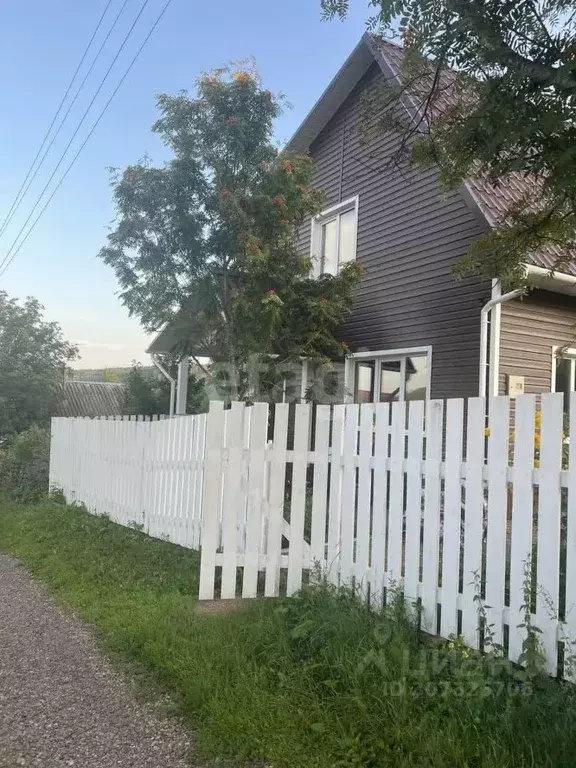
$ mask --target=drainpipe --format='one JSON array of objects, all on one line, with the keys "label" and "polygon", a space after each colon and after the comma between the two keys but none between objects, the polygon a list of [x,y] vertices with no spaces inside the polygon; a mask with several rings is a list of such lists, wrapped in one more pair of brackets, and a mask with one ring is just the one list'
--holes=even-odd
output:
[{"label": "drainpipe", "polygon": [[[487,371],[488,347],[488,318],[491,311],[494,307],[500,307],[502,304],[519,296],[523,293],[522,289],[516,289],[503,295],[497,295],[497,289],[493,289],[494,295],[484,306],[481,311],[480,355],[479,386],[479,396],[486,397]],[[499,358],[499,328],[493,335],[490,365],[491,370],[494,374]],[[493,391],[489,392],[489,397],[497,393],[495,390],[498,384],[496,376],[492,375],[492,381]]]},{"label": "drainpipe", "polygon": [[169,374],[166,370],[156,358],[154,354],[151,354],[150,356],[153,363],[163,375],[170,383],[170,396],[169,415],[171,418],[174,414],[175,406],[175,380]]}]

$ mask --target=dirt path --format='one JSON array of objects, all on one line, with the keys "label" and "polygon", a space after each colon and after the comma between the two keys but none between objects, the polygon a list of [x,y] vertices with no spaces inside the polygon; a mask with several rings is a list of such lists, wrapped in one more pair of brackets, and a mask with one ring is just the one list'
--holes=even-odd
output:
[{"label": "dirt path", "polygon": [[188,765],[189,738],[175,723],[163,720],[153,710],[135,699],[132,684],[110,665],[98,650],[91,632],[77,619],[53,604],[47,597],[41,585],[31,580],[26,571],[13,558],[0,554],[0,768],[32,767],[53,768],[72,766],[79,768],[183,768]]}]

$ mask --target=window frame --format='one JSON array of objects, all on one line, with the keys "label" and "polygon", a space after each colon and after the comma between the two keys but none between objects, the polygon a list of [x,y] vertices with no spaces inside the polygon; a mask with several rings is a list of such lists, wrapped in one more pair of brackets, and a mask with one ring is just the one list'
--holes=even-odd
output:
[{"label": "window frame", "polygon": [[409,357],[427,357],[426,401],[431,400],[432,360],[432,345],[418,347],[359,352],[350,354],[346,359],[345,384],[348,402],[355,402],[356,392],[357,364],[364,362],[374,362],[375,366],[374,374],[372,403],[379,402],[381,383],[381,363],[387,361],[400,360],[401,364],[400,368],[401,384],[400,396],[398,402],[406,402],[406,362]]},{"label": "window frame", "polygon": [[[570,390],[570,392],[576,391],[576,348],[566,348],[561,345],[553,345],[552,350],[551,387],[550,390],[552,393],[556,393],[556,381],[557,377],[556,372],[556,368],[558,359],[563,359],[570,360],[570,378],[571,382],[575,382],[575,388]],[[559,350],[563,350],[562,356],[557,354]]]},{"label": "window frame", "polygon": [[340,217],[350,211],[354,211],[354,228],[353,251],[348,263],[356,260],[357,252],[358,224],[359,196],[357,195],[346,200],[329,207],[312,218],[310,250],[314,274],[317,278],[322,274],[335,274],[331,272],[322,272],[322,265],[323,229],[325,225],[334,220],[338,222],[336,230],[336,252],[338,260],[336,275],[340,268],[339,254],[340,238]]}]

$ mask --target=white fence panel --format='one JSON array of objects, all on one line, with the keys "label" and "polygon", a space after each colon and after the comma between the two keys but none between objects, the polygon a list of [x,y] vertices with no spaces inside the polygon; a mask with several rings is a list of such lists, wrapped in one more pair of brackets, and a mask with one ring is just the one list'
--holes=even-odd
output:
[{"label": "white fence panel", "polygon": [[151,421],[145,417],[86,418],[53,418],[52,423],[50,470],[50,486],[61,490],[68,502],[82,504],[93,514],[109,516],[111,520],[125,526],[140,527],[150,535],[182,545],[200,547],[201,497],[203,476],[205,415]]},{"label": "white fence panel", "polygon": [[[462,400],[327,406],[240,404],[226,411],[221,403],[212,403],[209,414],[168,419],[53,419],[49,481],[71,502],[83,503],[91,513],[106,514],[120,524],[142,526],[149,534],[201,550],[200,599],[292,595],[319,572],[333,584],[354,586],[376,609],[400,590],[408,605],[418,604],[423,630],[446,637],[460,634],[471,647],[497,643],[514,662],[521,659],[526,609],[538,634],[549,672],[569,674],[576,641],[576,432],[569,446],[564,434],[563,394],[518,397],[512,410],[508,398]],[[571,422],[576,424],[576,395],[571,396]]]}]

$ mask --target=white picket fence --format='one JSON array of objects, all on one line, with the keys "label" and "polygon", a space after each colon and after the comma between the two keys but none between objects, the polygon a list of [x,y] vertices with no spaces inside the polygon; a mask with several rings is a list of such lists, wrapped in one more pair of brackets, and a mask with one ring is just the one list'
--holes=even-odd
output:
[{"label": "white picket fence", "polygon": [[52,418],[51,438],[50,487],[61,489],[69,503],[83,503],[90,513],[107,516],[120,525],[139,527],[151,536],[164,538],[182,546],[199,549],[201,544],[202,486],[206,414],[168,419],[154,420],[133,417],[92,419],[86,418]]},{"label": "white picket fence", "polygon": [[[576,440],[568,444],[564,434],[563,395],[547,394],[538,403],[531,394],[516,398],[513,428],[508,397],[491,399],[487,426],[483,399],[326,406],[276,405],[271,414],[267,404],[235,404],[228,410],[213,402],[209,414],[150,423],[54,419],[51,482],[62,487],[68,500],[82,500],[91,511],[106,512],[123,524],[138,522],[150,533],[192,547],[202,544],[200,598],[293,594],[318,572],[335,584],[353,584],[378,606],[393,587],[402,587],[408,605],[417,604],[424,630],[445,637],[460,634],[471,647],[479,647],[481,604],[495,644],[503,644],[514,661],[520,657],[524,635],[522,606],[528,596],[550,674],[556,674],[560,649],[566,672],[576,637]],[[571,422],[576,424],[576,398],[571,396]],[[526,583],[526,564],[532,567],[532,580]],[[541,422],[535,427],[537,404]]]}]

